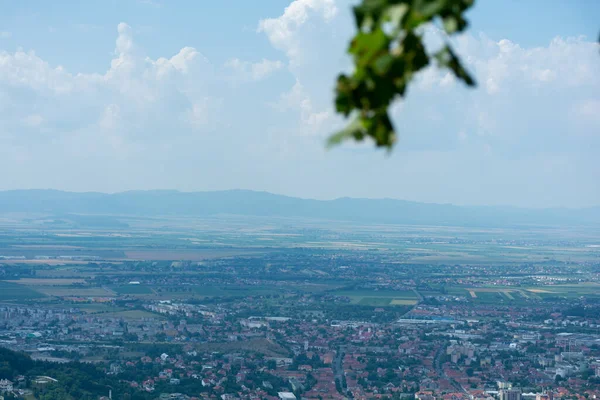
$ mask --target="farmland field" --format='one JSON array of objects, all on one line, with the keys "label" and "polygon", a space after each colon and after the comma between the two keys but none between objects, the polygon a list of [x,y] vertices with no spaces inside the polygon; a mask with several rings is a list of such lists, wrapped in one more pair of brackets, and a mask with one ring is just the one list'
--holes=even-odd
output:
[{"label": "farmland field", "polygon": [[21,285],[16,284],[8,282],[0,281],[0,300],[21,300],[36,299],[40,298],[45,297],[45,295]]},{"label": "farmland field", "polygon": [[233,285],[229,286],[218,287],[212,286],[194,286],[194,292],[204,297],[214,297],[216,296],[231,297],[258,296],[275,294],[282,290],[274,286],[236,286]]},{"label": "farmland field", "polygon": [[405,299],[393,299],[390,303],[390,305],[415,305],[417,302],[417,300]]},{"label": "farmland field", "polygon": [[82,279],[70,279],[60,278],[54,279],[32,278],[21,278],[21,279],[9,282],[23,285],[34,286],[66,286],[76,284],[84,284],[87,282]]},{"label": "farmland field", "polygon": [[390,305],[391,300],[390,298],[380,297],[362,297],[358,302],[358,304],[362,305],[381,306],[386,306]]},{"label": "farmland field", "polygon": [[350,298],[352,303],[354,304],[378,306],[413,305],[417,303],[417,296],[413,291],[407,290],[370,290],[361,289],[357,290],[342,290],[330,292],[333,294],[340,296],[345,296]]},{"label": "farmland field", "polygon": [[[527,287],[513,286],[479,287],[467,287],[455,286],[446,288],[447,293],[454,296],[462,296],[475,303],[492,303],[496,302],[513,304],[531,301],[539,301],[543,299],[562,298],[578,298],[582,296],[591,297],[600,297],[600,284],[592,282],[586,282],[581,284],[549,285]],[[441,293],[436,294],[432,292],[426,295],[440,295]]]},{"label": "farmland field", "polygon": [[113,290],[119,294],[130,294],[134,295],[147,294],[152,294],[153,292],[150,287],[143,285],[125,285],[121,286],[111,287],[112,291]]},{"label": "farmland field", "polygon": [[552,297],[573,298],[577,298],[582,296],[591,297],[600,297],[600,284],[593,282],[586,282],[586,283],[563,285],[549,285],[541,287],[541,289],[535,288],[528,289],[529,291],[544,299]]},{"label": "farmland field", "polygon": [[95,314],[100,317],[109,318],[116,318],[129,319],[133,320],[145,318],[164,319],[164,317],[158,314],[157,314],[142,310],[124,310],[126,311],[108,312]]},{"label": "farmland field", "polygon": [[92,288],[76,288],[68,287],[46,286],[35,287],[35,290],[46,295],[58,297],[71,297],[69,296],[78,297],[111,297],[115,295],[115,292],[108,291],[103,288],[98,287]]},{"label": "farmland field", "polygon": [[217,249],[187,249],[175,250],[167,249],[145,250],[127,250],[125,253],[127,259],[164,261],[177,260],[199,261],[214,258],[237,256],[246,256],[257,255],[265,252],[265,251],[250,249]]},{"label": "farmland field", "polygon": [[236,342],[227,342],[221,343],[217,342],[213,343],[206,343],[195,345],[198,350],[207,351],[229,352],[240,351],[249,351],[263,354],[268,357],[289,357],[289,351],[275,342],[267,339],[259,338],[244,341]]}]

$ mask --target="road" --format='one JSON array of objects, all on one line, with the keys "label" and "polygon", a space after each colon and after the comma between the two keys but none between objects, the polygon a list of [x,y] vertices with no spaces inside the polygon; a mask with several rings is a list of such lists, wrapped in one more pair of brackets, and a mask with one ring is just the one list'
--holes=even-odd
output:
[{"label": "road", "polygon": [[[344,381],[343,378],[344,376],[343,361],[346,350],[346,346],[340,346],[338,350],[332,366],[335,380],[340,382],[340,385],[342,385]],[[343,391],[346,390],[346,387],[342,387]]]},{"label": "road", "polygon": [[455,380],[448,377],[444,371],[442,364],[442,360],[444,353],[446,349],[446,344],[442,344],[436,353],[434,360],[434,367],[439,377],[442,378],[447,379],[458,392],[462,392],[467,393],[466,389]]},{"label": "road", "polygon": [[422,295],[415,289],[413,289],[413,291],[417,297],[418,301],[418,303],[424,302],[423,301],[424,299]]}]

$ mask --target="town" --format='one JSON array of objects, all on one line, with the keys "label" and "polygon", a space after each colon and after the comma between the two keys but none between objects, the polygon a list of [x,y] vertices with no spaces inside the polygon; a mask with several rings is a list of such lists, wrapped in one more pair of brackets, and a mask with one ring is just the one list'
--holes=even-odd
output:
[{"label": "town", "polygon": [[[108,250],[86,247],[76,255],[65,243],[77,243],[81,233],[65,239],[61,230],[45,235],[43,248],[38,235],[7,234],[4,241],[18,241],[26,251],[16,254],[14,245],[1,262],[0,345],[8,352],[0,357],[0,388],[5,398],[229,399],[507,399],[600,398],[600,292],[598,250],[589,239],[560,241],[550,238],[514,240],[515,232],[495,232],[493,241],[465,230],[450,240],[440,241],[441,233],[415,234],[414,229],[398,227],[392,234],[372,238],[369,227],[357,226],[352,234],[317,227],[293,237],[296,228],[288,228],[283,240],[263,248],[239,244],[247,239],[223,230],[208,234],[201,240],[228,240],[232,247],[222,249],[191,245],[174,251],[166,248],[135,252],[128,250],[141,235],[133,228]],[[66,370],[84,376],[90,386],[65,378]],[[487,259],[465,261],[485,246]],[[100,243],[116,236],[91,231]],[[13,357],[26,357],[25,368],[10,362]],[[519,262],[518,251],[533,252],[526,262]],[[463,248],[463,260],[452,259],[452,253]],[[50,252],[48,240],[62,242]],[[503,263],[498,254],[509,251]],[[333,249],[330,244],[344,241]]]}]

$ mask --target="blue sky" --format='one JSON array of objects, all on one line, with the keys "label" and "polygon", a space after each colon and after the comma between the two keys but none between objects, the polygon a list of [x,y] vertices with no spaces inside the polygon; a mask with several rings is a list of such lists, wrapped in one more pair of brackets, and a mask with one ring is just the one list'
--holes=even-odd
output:
[{"label": "blue sky", "polygon": [[[37,188],[111,192],[138,189],[214,190],[244,188],[312,198],[359,197],[389,197],[431,202],[463,204],[507,204],[532,207],[600,205],[600,169],[596,154],[600,144],[600,53],[598,45],[600,2],[594,0],[556,1],[479,0],[469,15],[472,23],[468,32],[455,40],[455,46],[479,82],[477,90],[465,89],[444,72],[431,69],[420,75],[410,89],[408,98],[394,107],[393,114],[401,139],[391,155],[375,150],[371,144],[345,146],[325,152],[325,137],[344,123],[332,110],[332,86],[336,74],[350,65],[343,51],[353,30],[348,0],[176,1],[155,0],[67,1],[0,1],[0,189]],[[430,29],[432,47],[438,33]]]}]

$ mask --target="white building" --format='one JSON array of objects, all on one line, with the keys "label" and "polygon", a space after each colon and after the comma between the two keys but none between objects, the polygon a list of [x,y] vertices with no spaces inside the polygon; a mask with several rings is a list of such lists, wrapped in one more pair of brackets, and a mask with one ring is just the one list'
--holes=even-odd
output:
[{"label": "white building", "polygon": [[9,392],[11,392],[13,389],[13,383],[9,380],[5,379],[1,379],[0,382],[0,393]]},{"label": "white building", "polygon": [[500,400],[521,400],[521,391],[516,389],[504,389],[499,391],[499,396]]},{"label": "white building", "polygon": [[278,395],[281,400],[296,400],[296,396],[291,392],[278,392]]}]

